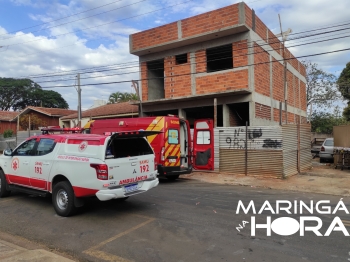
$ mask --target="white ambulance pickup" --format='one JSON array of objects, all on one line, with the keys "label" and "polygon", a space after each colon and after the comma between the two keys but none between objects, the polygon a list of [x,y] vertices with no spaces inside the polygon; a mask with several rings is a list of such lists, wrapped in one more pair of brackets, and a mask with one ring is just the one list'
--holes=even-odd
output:
[{"label": "white ambulance pickup", "polygon": [[62,129],[60,134],[52,132],[61,130],[42,129],[46,134],[31,137],[22,143],[14,150],[8,149],[0,157],[0,197],[6,197],[13,191],[19,191],[35,195],[44,196],[52,194],[52,203],[57,214],[61,216],[68,216],[73,215],[77,207],[81,207],[84,203],[84,198],[94,196],[103,201],[114,199],[125,199],[130,196],[145,192],[158,185],[157,170],[154,153],[145,136],[154,135],[153,131],[140,131],[116,133],[109,136],[72,133],[68,133],[69,129]]}]

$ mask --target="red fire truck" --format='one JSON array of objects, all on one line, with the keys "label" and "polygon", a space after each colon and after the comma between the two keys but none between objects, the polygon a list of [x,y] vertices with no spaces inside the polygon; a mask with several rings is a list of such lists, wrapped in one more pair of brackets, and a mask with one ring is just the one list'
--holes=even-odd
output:
[{"label": "red fire truck", "polygon": [[192,139],[189,122],[176,116],[170,115],[168,116],[147,117],[135,118],[125,118],[98,120],[92,120],[89,124],[89,128],[84,131],[93,134],[100,134],[109,135],[113,132],[134,131],[142,130],[149,131],[161,131],[159,134],[147,137],[155,153],[159,175],[172,180],[178,179],[179,175],[192,173],[192,168],[199,170],[214,170],[214,144],[213,123],[213,119],[202,119],[194,122],[193,139]]}]

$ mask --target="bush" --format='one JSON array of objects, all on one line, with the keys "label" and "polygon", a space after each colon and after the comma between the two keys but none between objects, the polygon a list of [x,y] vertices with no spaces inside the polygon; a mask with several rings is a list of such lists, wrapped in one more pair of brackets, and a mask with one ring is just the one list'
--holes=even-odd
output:
[{"label": "bush", "polygon": [[14,132],[12,131],[14,130],[9,129],[7,130],[5,130],[3,134],[4,138],[7,138],[12,137]]}]

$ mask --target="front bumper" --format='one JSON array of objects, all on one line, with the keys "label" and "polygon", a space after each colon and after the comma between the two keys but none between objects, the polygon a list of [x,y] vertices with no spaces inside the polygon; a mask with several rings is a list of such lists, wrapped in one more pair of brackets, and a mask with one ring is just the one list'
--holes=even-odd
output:
[{"label": "front bumper", "polygon": [[153,180],[147,180],[139,182],[138,183],[138,190],[131,192],[127,193],[124,186],[128,186],[127,185],[119,186],[118,188],[112,189],[101,190],[96,193],[96,197],[101,201],[105,201],[113,199],[129,197],[130,196],[146,192],[147,191],[152,188],[156,187],[159,183],[159,182],[158,178],[154,178]]}]

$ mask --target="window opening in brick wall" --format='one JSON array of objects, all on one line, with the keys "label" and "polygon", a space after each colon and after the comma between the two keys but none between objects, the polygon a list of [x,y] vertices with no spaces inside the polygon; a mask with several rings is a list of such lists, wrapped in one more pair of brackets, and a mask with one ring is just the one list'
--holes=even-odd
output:
[{"label": "window opening in brick wall", "polygon": [[153,100],[165,98],[164,85],[164,60],[162,59],[160,60],[156,60],[147,62],[148,84],[148,100]]},{"label": "window opening in brick wall", "polygon": [[229,69],[233,68],[232,44],[228,44],[230,45],[226,45],[207,49],[206,51],[207,65],[207,72],[211,72]]},{"label": "window opening in brick wall", "polygon": [[177,65],[182,64],[188,63],[187,62],[187,52],[186,54],[182,54],[178,55],[175,56],[176,63]]}]

